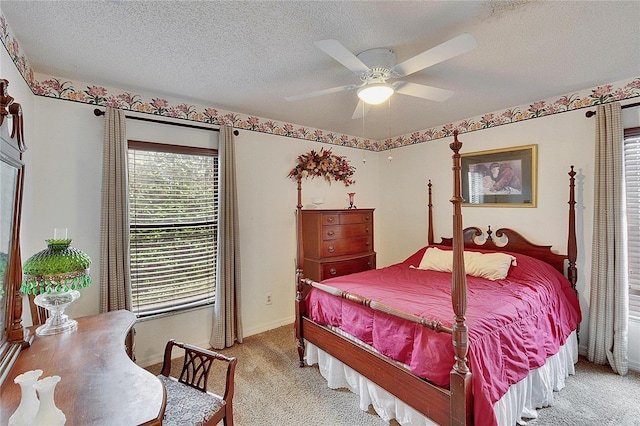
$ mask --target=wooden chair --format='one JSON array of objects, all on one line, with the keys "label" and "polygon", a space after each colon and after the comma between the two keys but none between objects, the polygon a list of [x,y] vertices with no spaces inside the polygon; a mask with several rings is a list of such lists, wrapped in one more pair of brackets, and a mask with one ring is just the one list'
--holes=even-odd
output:
[{"label": "wooden chair", "polygon": [[[167,394],[167,401],[163,425],[217,425],[222,419],[225,426],[233,426],[233,419],[232,400],[234,393],[234,378],[237,358],[224,356],[215,352],[178,342],[172,339],[166,344],[162,371],[158,377],[164,383]],[[220,361],[226,363],[226,379],[223,397],[207,391],[207,383],[214,361]],[[179,376],[171,376],[171,356],[173,347],[178,347],[184,349],[184,356],[182,370]]]}]

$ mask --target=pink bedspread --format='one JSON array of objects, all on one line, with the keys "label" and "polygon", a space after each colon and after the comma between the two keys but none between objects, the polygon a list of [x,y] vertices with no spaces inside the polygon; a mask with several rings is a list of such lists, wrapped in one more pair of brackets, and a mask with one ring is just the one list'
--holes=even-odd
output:
[{"label": "pink bedspread", "polygon": [[[467,276],[468,298],[466,321],[469,331],[469,367],[473,375],[474,415],[476,424],[496,424],[492,406],[506,393],[510,385],[524,378],[529,371],[543,365],[547,358],[555,354],[581,320],[579,302],[567,279],[550,265],[522,254],[514,254],[517,258],[517,266],[511,266],[507,279],[495,281]],[[384,354],[407,365],[413,373],[443,387],[449,387],[449,377],[454,361],[451,335],[436,332],[420,326],[330,295],[314,288],[307,298],[310,318],[321,324],[336,326],[375,348]],[[405,311],[417,315],[441,322],[451,328],[454,316],[451,299],[451,273],[411,269],[410,265],[419,266],[425,247],[403,262],[389,267],[326,280],[323,283]]]}]

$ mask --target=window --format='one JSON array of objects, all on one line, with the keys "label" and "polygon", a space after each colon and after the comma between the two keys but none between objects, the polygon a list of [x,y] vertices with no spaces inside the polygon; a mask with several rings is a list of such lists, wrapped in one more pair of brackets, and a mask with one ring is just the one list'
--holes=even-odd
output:
[{"label": "window", "polygon": [[640,128],[625,129],[624,152],[624,161],[626,196],[628,236],[629,293],[629,315],[640,319]]},{"label": "window", "polygon": [[218,159],[216,150],[133,141],[129,141],[129,171],[131,275],[133,310],[139,317],[143,317],[168,313],[213,303],[215,297],[218,190]]}]

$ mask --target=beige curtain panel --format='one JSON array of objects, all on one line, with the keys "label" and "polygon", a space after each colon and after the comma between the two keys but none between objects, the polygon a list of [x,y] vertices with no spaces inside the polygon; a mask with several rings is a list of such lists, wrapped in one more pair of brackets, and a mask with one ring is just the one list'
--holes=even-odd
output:
[{"label": "beige curtain panel", "polygon": [[621,108],[619,103],[600,105],[597,109],[595,166],[594,217],[592,249],[591,290],[589,316],[588,360],[598,364],[609,364],[615,372],[625,376],[628,370],[628,287],[626,213],[624,197],[623,142],[624,135],[621,114]]},{"label": "beige curtain panel", "polygon": [[241,288],[240,269],[240,247],[237,190],[236,177],[234,137],[230,126],[222,126],[220,130],[219,149],[219,186],[218,227],[216,289],[212,331],[210,342],[213,349],[220,349],[231,346],[236,342],[241,343],[243,339],[240,308],[240,292]]},{"label": "beige curtain panel", "polygon": [[107,106],[105,113],[104,129],[102,199],[101,204],[101,244],[100,267],[100,312],[104,312],[122,309],[132,310],[131,295],[129,237],[129,217],[127,159],[128,150],[126,134],[125,117],[124,112]]}]

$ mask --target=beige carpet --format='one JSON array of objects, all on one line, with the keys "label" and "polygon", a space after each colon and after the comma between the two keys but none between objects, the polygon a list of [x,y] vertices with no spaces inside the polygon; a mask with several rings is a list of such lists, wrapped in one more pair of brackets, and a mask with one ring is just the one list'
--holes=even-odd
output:
[{"label": "beige carpet", "polygon": [[[220,351],[228,356],[235,356],[239,358],[236,374],[236,391],[234,399],[234,418],[237,426],[277,426],[294,425],[301,426],[386,425],[370,408],[368,413],[360,410],[357,396],[346,390],[330,390],[316,367],[298,368],[298,358],[292,324],[246,338],[242,344]],[[624,377],[615,374],[607,367],[596,366],[581,359],[577,365],[577,375],[567,379],[567,388],[556,394],[555,405],[538,411],[539,418],[529,422],[532,426],[553,425],[640,425],[640,374],[632,373]],[[156,375],[160,371],[161,365],[155,365],[147,368]],[[219,392],[211,382],[210,391]]]},{"label": "beige carpet", "polygon": [[554,394],[554,406],[538,410],[539,418],[531,421],[527,425],[536,426],[634,426],[640,425],[640,373],[630,372],[625,376],[621,376],[613,372],[609,366],[594,365],[581,356],[576,366],[576,375],[566,378],[566,387],[561,391]]}]

